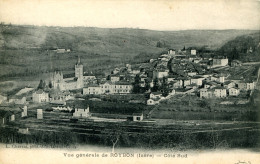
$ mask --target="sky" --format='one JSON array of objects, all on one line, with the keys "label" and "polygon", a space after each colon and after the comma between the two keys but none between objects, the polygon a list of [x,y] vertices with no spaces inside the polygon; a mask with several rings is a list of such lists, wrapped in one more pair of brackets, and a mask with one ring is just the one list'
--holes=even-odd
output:
[{"label": "sky", "polygon": [[22,0],[0,0],[0,22],[23,25],[66,26],[84,26],[91,27],[114,28],[134,28],[158,30],[177,30],[200,29],[251,29],[260,30],[260,0],[205,0],[161,0],[157,1],[153,0],[94,0]]}]

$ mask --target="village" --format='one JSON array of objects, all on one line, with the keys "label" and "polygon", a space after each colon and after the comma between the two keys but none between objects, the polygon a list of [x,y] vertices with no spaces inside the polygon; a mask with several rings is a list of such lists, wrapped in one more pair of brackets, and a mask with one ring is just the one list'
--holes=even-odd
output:
[{"label": "village", "polygon": [[[20,90],[14,95],[8,97],[1,94],[1,126],[7,126],[11,123],[19,124],[18,128],[14,126],[20,134],[29,134],[34,131],[56,131],[62,126],[69,128],[61,122],[66,121],[77,126],[85,126],[86,122],[121,123],[125,122],[142,123],[150,123],[160,125],[165,125],[178,122],[179,119],[192,120],[200,119],[208,115],[207,119],[215,119],[217,114],[222,119],[227,118],[226,113],[222,116],[221,112],[237,112],[244,113],[248,111],[242,105],[247,105],[253,101],[257,101],[251,96],[257,88],[259,71],[257,67],[243,63],[237,60],[230,61],[225,57],[200,57],[203,55],[198,55],[196,49],[189,48],[181,50],[169,49],[167,53],[161,54],[158,58],[149,60],[143,63],[133,64],[125,64],[125,66],[120,68],[114,68],[110,73],[104,77],[96,76],[90,72],[85,72],[79,56],[74,68],[75,73],[73,77],[64,77],[63,72],[59,71],[50,74],[49,83],[45,80],[41,80],[37,88],[27,87]],[[188,115],[189,111],[201,112],[201,116],[194,118],[194,113]],[[230,113],[229,116],[231,120],[235,120],[239,115]],[[209,112],[220,112],[211,117]],[[201,123],[191,121],[191,124],[200,125]],[[119,103],[124,105],[115,107]],[[144,127],[141,123],[139,128]],[[186,113],[184,118],[182,112]],[[48,126],[52,125],[50,130]],[[213,106],[218,103],[217,107]],[[197,102],[200,106],[196,106]]]}]

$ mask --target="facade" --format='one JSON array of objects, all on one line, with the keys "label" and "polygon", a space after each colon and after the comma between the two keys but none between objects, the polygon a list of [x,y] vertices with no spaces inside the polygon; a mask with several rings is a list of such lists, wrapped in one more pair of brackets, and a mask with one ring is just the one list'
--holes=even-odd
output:
[{"label": "facade", "polygon": [[214,96],[218,98],[220,98],[227,97],[227,93],[225,88],[219,87],[217,88],[215,88],[214,91]]},{"label": "facade", "polygon": [[143,119],[143,113],[134,113],[133,116],[133,121],[142,121]]},{"label": "facade", "polygon": [[228,59],[213,59],[213,67],[226,66],[228,65]]},{"label": "facade", "polygon": [[238,88],[242,90],[251,90],[255,89],[255,83],[253,82],[239,82],[238,84]]},{"label": "facade", "polygon": [[22,108],[23,110],[21,114],[21,117],[27,117],[27,106],[25,106]]},{"label": "facade", "polygon": [[93,85],[89,86],[85,88],[83,88],[83,95],[97,95],[102,94],[101,91],[101,89],[99,85]]},{"label": "facade", "polygon": [[32,94],[32,98],[33,102],[41,103],[44,102],[49,102],[49,94],[43,91],[43,90],[39,90],[37,91]]},{"label": "facade", "polygon": [[229,91],[229,95],[232,96],[238,96],[240,92],[240,90],[236,88],[231,88],[227,91]]},{"label": "facade", "polygon": [[196,55],[196,50],[195,49],[191,49],[191,55]]},{"label": "facade", "polygon": [[169,55],[175,55],[176,53],[176,51],[172,49],[171,48],[168,52]]},{"label": "facade", "polygon": [[90,116],[89,109],[89,107],[85,109],[82,109],[76,108],[74,114],[73,112],[73,117],[81,117],[85,118]]},{"label": "facade", "polygon": [[213,93],[211,89],[204,88],[200,90],[200,98],[209,98],[213,97]]},{"label": "facade", "polygon": [[83,89],[83,93],[84,95],[95,94],[97,95],[102,94],[128,94],[132,92],[133,87],[130,83],[124,82],[116,82],[114,83],[110,82],[106,82],[104,83],[99,85],[91,86],[84,88]]},{"label": "facade", "polygon": [[191,84],[195,84],[199,86],[203,85],[202,84],[202,80],[204,80],[204,78],[191,78]]},{"label": "facade", "polygon": [[41,109],[37,109],[37,119],[43,119],[43,110]]}]

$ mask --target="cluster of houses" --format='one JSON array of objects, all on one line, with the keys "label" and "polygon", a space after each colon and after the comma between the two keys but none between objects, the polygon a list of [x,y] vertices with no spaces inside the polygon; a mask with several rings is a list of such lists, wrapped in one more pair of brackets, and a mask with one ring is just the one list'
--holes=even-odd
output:
[{"label": "cluster of houses", "polygon": [[[9,99],[5,96],[0,95],[0,103],[4,102],[18,104],[26,104],[28,97],[28,93],[31,93],[31,101],[37,103],[48,103],[62,105],[66,105],[66,101],[74,98],[74,95],[69,91],[71,90],[83,89],[83,95],[122,94],[132,94],[137,84],[139,89],[144,91],[150,95],[147,101],[147,105],[155,105],[165,98],[178,94],[189,94],[198,95],[202,98],[213,98],[211,97],[221,98],[229,96],[238,96],[241,90],[251,90],[255,89],[255,81],[226,80],[229,75],[212,73],[207,71],[209,69],[228,66],[229,62],[227,58],[202,58],[197,55],[196,49],[191,48],[187,50],[177,50],[171,49],[165,54],[160,55],[157,59],[150,59],[149,62],[133,65],[127,64],[123,67],[112,70],[111,74],[106,77],[97,78],[94,74],[84,74],[83,66],[79,57],[75,67],[75,77],[64,78],[62,72],[54,72],[51,77],[51,81],[52,89],[48,91],[44,90],[34,90],[34,88],[25,88],[21,90],[15,95],[9,98]],[[154,89],[156,85],[163,86],[168,89],[168,93],[163,96],[162,89]],[[233,67],[241,65],[241,61],[234,60],[230,62]]]}]

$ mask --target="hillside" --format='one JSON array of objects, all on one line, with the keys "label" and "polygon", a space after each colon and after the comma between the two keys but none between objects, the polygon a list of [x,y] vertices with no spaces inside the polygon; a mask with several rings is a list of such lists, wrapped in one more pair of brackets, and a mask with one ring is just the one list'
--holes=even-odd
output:
[{"label": "hillside", "polygon": [[162,43],[162,47],[183,48],[184,44],[186,47],[193,46],[202,46],[207,45],[213,49],[220,47],[225,42],[236,37],[237,36],[251,33],[254,31],[242,30],[198,30],[176,31],[156,31],[140,29],[109,29],[86,27],[49,27],[27,26],[0,25],[0,49],[17,49],[40,48],[46,49],[51,48],[70,48],[74,50],[86,52],[115,53],[129,51],[134,52],[139,51],[142,49],[158,49],[157,45],[158,41]]},{"label": "hillside", "polygon": [[[127,28],[117,29],[108,29],[88,27],[51,27],[29,26],[22,26],[8,25],[0,24],[0,77],[5,77],[14,76],[12,77],[34,75],[41,73],[45,73],[56,70],[61,70],[65,72],[72,72],[78,56],[80,56],[84,65],[84,71],[88,72],[92,71],[99,74],[110,71],[113,67],[121,65],[125,63],[131,63],[140,62],[156,56],[169,48],[174,48],[179,49],[184,47],[197,46],[195,47],[206,46],[212,49],[216,49],[224,44],[224,43],[239,36],[254,33],[257,31],[243,30],[197,30],[175,31],[156,31],[140,29],[131,29]],[[52,50],[58,48],[71,49],[69,53],[58,54]]]},{"label": "hillside", "polygon": [[229,61],[236,59],[240,60],[244,62],[260,61],[260,33],[258,32],[259,33],[250,34],[236,37],[236,38],[230,41],[229,41],[220,48],[218,49],[217,54],[220,55],[226,56],[231,60]]}]

